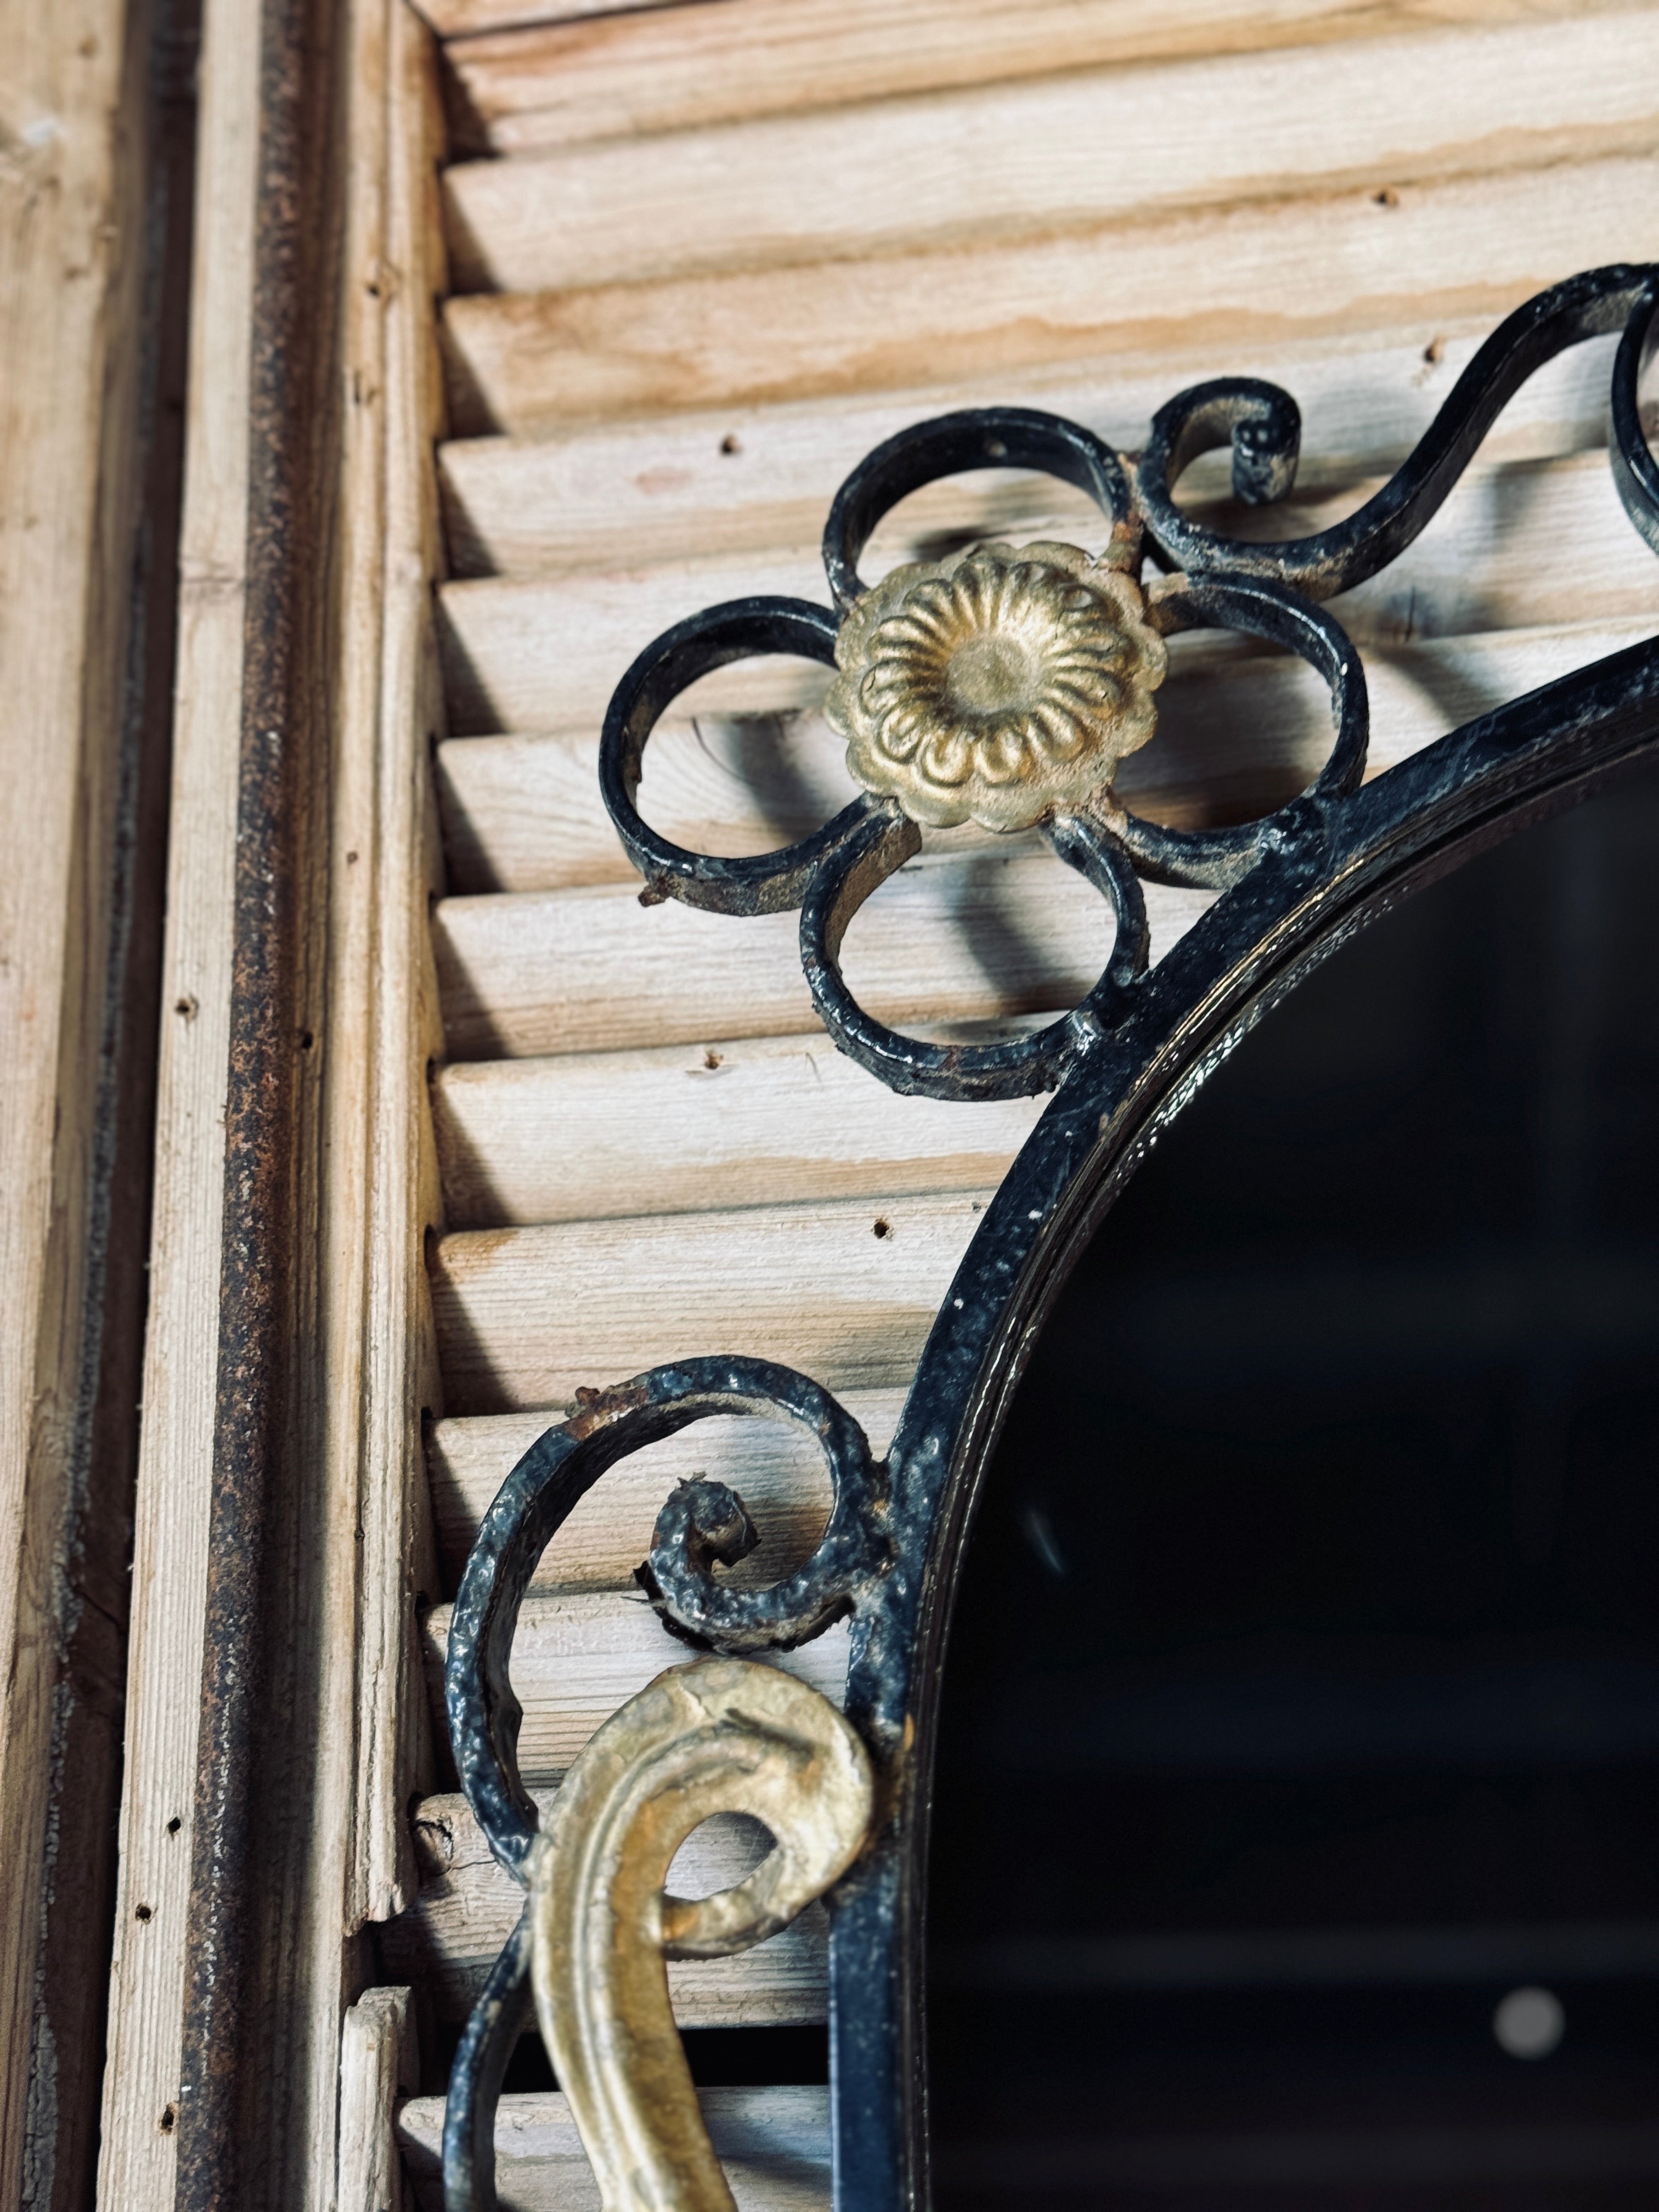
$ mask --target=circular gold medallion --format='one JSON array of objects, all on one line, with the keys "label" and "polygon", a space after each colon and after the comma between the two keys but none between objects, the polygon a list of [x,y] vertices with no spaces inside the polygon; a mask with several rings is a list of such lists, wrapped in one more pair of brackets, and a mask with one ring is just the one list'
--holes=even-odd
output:
[{"label": "circular gold medallion", "polygon": [[1149,623],[1139,583],[1121,570],[1096,564],[1079,548],[1039,542],[1018,550],[1000,543],[983,545],[940,563],[899,567],[856,603],[836,639],[837,675],[825,700],[829,720],[847,738],[849,770],[868,791],[895,797],[912,820],[940,827],[972,820],[998,831],[1027,829],[1057,807],[1077,806],[1109,781],[1119,760],[1146,742],[1157,725],[1152,694],[1166,673],[1166,647]]}]

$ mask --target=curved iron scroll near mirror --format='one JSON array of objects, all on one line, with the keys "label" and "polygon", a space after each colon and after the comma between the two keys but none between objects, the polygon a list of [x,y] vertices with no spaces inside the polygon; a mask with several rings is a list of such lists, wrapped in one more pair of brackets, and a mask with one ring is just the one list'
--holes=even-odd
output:
[{"label": "curved iron scroll near mirror", "polygon": [[[723,2206],[732,2201],[702,2127],[669,2008],[663,1960],[758,1942],[821,1893],[830,1911],[831,2140],[837,2205],[885,2212],[927,2199],[920,1910],[945,1632],[978,1485],[1036,1328],[1093,1229],[1163,1125],[1269,1006],[1370,915],[1465,854],[1571,801],[1659,744],[1659,642],[1646,640],[1479,717],[1366,784],[1367,698],[1360,654],[1323,603],[1386,568],[1437,512],[1508,398],[1547,361],[1582,340],[1613,335],[1608,453],[1623,509],[1645,544],[1659,551],[1659,467],[1642,431],[1638,389],[1656,337],[1659,270],[1620,264],[1571,278],[1517,309],[1475,355],[1408,461],[1346,521],[1311,537],[1273,542],[1224,538],[1176,504],[1175,486],[1199,454],[1230,446],[1235,495],[1268,506],[1294,486],[1300,417],[1290,393],[1253,379],[1218,380],[1180,393],[1158,414],[1141,452],[1121,454],[1076,422],[1025,409],[966,410],[907,428],[862,461],[831,502],[823,549],[830,605],[757,596],[709,609],[658,638],[623,677],[606,719],[599,766],[605,803],[653,901],[673,898],[736,916],[798,909],[804,975],[836,1045],[896,1091],[954,1100],[1055,1092],[984,1217],[935,1321],[885,1463],[837,1401],[805,1376],[743,1358],[687,1360],[592,1393],[509,1473],[471,1555],[453,1611],[445,1691],[458,1771],[483,1833],[528,1901],[465,2028],[452,2072],[443,2157],[448,2212],[493,2212],[495,2110],[510,2051],[535,2008],[608,2206]],[[567,1781],[548,1836],[518,1773],[512,1635],[535,1562],[582,1493],[622,1457],[697,1419],[728,1413],[787,1420],[815,1437],[831,1476],[832,1510],[811,1558],[770,1589],[737,1589],[721,1575],[757,1540],[742,1500],[719,1482],[685,1483],[665,1502],[641,1581],[672,1632],[720,1659],[666,1674],[599,1732]],[[957,1046],[902,1036],[862,1007],[841,969],[842,939],[861,904],[920,848],[922,827],[971,822],[993,833],[1035,832],[1107,902],[1115,933],[1101,979],[1069,1012],[1007,1041]],[[646,824],[635,805],[651,731],[678,692],[726,662],[784,652],[834,668],[826,708],[861,794],[823,828],[774,854],[734,860],[688,851]],[[1183,831],[1136,816],[1114,787],[1119,763],[1155,739],[1170,636],[1200,626],[1241,631],[1304,659],[1328,690],[1334,743],[1307,789],[1255,822]],[[857,565],[878,521],[908,493],[963,471],[1013,467],[1056,476],[1097,502],[1106,542],[1097,560],[1066,544],[988,544],[865,583]],[[774,1834],[773,1852],[738,1889],[690,1905],[662,1893],[677,1842],[714,1809],[753,1813]],[[844,1716],[752,1656],[791,1649],[846,1617],[851,1629]],[[1219,894],[1155,967],[1149,963],[1143,879]]]}]

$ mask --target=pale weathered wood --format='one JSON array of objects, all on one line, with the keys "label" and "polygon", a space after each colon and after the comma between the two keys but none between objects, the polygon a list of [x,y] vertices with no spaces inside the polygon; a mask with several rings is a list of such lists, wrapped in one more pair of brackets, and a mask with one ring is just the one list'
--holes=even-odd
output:
[{"label": "pale weathered wood", "polygon": [[169,2212],[173,2205],[211,1468],[230,994],[230,941],[246,591],[251,283],[258,112],[258,0],[218,0],[206,13],[202,54],[179,630],[148,1328],[138,1469],[120,1855],[99,2179],[99,2203],[126,2212]]},{"label": "pale weathered wood", "polygon": [[[456,80],[458,127],[469,143],[499,153],[568,144],[1068,70],[1354,38],[1460,21],[1498,21],[1537,10],[1484,0],[1446,0],[1446,4],[1349,6],[1341,0],[1280,0],[1277,6],[1210,0],[1126,7],[1121,0],[1030,0],[1016,10],[999,0],[879,0],[879,4],[847,4],[847,0],[726,0],[722,7],[690,5],[570,25],[526,20],[520,28],[451,38],[445,56]],[[503,20],[544,12],[520,0],[495,0]]]},{"label": "pale weathered wood", "polygon": [[[380,1943],[386,1965],[417,1984],[440,2019],[465,2019],[522,1908],[524,1891],[494,1860],[463,1796],[448,1793],[427,1798],[412,1809],[411,1827],[423,1881],[416,1905],[383,1931]],[[826,2004],[826,1924],[822,1908],[814,1908],[782,1934],[753,1950],[726,1960],[672,1963],[668,1973],[677,2017],[684,2027],[801,2023],[823,2020]],[[721,1814],[695,1832],[678,1853],[670,1877],[676,1894],[704,1895],[743,1879],[762,1856],[766,1838],[756,1824]],[[626,1681],[640,1688],[665,1667],[683,1662],[684,1646],[662,1650],[635,1635],[642,1650],[585,1662],[599,1698],[610,1694],[610,1685]],[[556,1797],[550,1781],[532,1790],[545,1820]],[[589,1607],[589,1641],[599,1617]],[[836,1689],[833,1663],[823,1678]],[[593,1711],[594,1727],[609,1715]]]},{"label": "pale weathered wood", "polygon": [[1031,1098],[970,1104],[897,1097],[837,1051],[819,1034],[614,1054],[459,1064],[444,1071],[434,1090],[450,1224],[459,1229],[811,1200],[983,1188],[999,1182],[1047,1101]]},{"label": "pale weathered wood", "polygon": [[349,1095],[339,1156],[361,1161],[362,1183],[342,1193],[337,1227],[362,1267],[359,1339],[349,1357],[362,1364],[362,1401],[337,1389],[337,1434],[357,1505],[350,1540],[357,1562],[354,1838],[347,1864],[347,1927],[397,1911],[411,1891],[403,1807],[430,1768],[426,1711],[413,1662],[410,1628],[416,1591],[431,1586],[431,1546],[421,1446],[422,1411],[441,1408],[422,1243],[441,1220],[424,1166],[433,1144],[421,1073],[433,1045],[437,1012],[431,988],[427,902],[442,882],[429,837],[429,738],[442,724],[429,592],[442,564],[431,448],[442,421],[431,302],[443,279],[429,207],[441,143],[432,38],[408,9],[394,3],[388,11],[386,168],[383,267],[364,269],[354,292],[380,320],[384,418],[373,425],[383,445],[377,664],[373,618],[347,641],[346,665],[368,663],[357,788],[336,817],[334,882],[342,901],[364,906],[355,972],[356,1050],[333,1055],[362,1063],[365,1088]]},{"label": "pale weathered wood", "polygon": [[[1194,333],[1195,349],[1081,380],[1074,369],[1025,368],[999,373],[978,393],[944,387],[893,397],[854,397],[560,429],[536,441],[491,437],[450,441],[439,454],[453,573],[550,574],[814,544],[835,488],[865,453],[907,425],[971,398],[1039,406],[1083,421],[1121,449],[1143,444],[1152,414],[1182,386],[1221,372],[1279,381],[1294,392],[1303,417],[1299,496],[1329,496],[1398,465],[1417,442],[1492,326],[1485,316],[1452,326],[1416,321],[1358,343],[1340,334],[1297,345],[1237,338],[1220,351]],[[872,542],[872,562],[919,554],[943,532],[998,532],[1091,513],[1087,501],[1054,480],[987,470],[913,494]],[[1614,337],[1571,348],[1535,374],[1505,409],[1481,450],[1487,460],[1547,459],[1603,443]],[[1198,459],[1182,484],[1205,500],[1226,495],[1231,457],[1220,452]]]},{"label": "pale weathered wood", "polygon": [[[526,1781],[540,1784],[557,1780],[607,1717],[667,1668],[686,1662],[686,1647],[667,1630],[640,1590],[532,1594],[524,1601],[514,1643],[511,1680],[524,1712],[517,1758]],[[754,1655],[761,1663],[776,1664],[840,1704],[845,1685],[848,1633],[843,1623],[791,1652]],[[429,1684],[440,1698],[451,1607],[434,1607],[425,1620],[424,1646]]]},{"label": "pale weathered wood", "polygon": [[[420,13],[441,39],[490,29],[505,23],[581,23],[593,18],[608,16],[617,11],[618,0],[427,0]],[[720,0],[625,0],[629,9],[718,5]]]},{"label": "pale weathered wood", "polygon": [[[1476,465],[1413,545],[1376,576],[1333,602],[1333,611],[1358,643],[1393,646],[1468,632],[1644,616],[1656,605],[1653,559],[1622,513],[1604,456],[1593,451],[1548,462]],[[449,584],[442,599],[453,731],[459,734],[597,730],[620,675],[653,635],[701,608],[750,592],[827,599],[817,552],[804,548],[538,580],[478,580]],[[674,714],[777,711],[818,702],[828,678],[817,664],[769,659],[732,665],[681,696]],[[1370,480],[1322,499],[1294,501],[1271,513],[1273,534],[1293,535],[1340,520],[1376,486]],[[1072,534],[1091,550],[1102,533],[1079,527]],[[1267,518],[1257,513],[1250,535],[1265,535]],[[972,539],[971,527],[950,542]]]},{"label": "pale weathered wood", "polygon": [[[319,432],[317,451],[334,489],[305,532],[326,589],[328,645],[296,679],[295,756],[325,766],[326,799],[309,827],[320,862],[296,921],[327,1014],[295,1042],[321,1067],[320,1113],[297,1171],[308,1207],[294,1414],[307,1492],[281,1534],[293,1544],[273,1580],[284,1615],[279,1657],[297,1724],[268,1754],[296,1812],[267,1857],[283,1931],[272,1979],[258,2167],[273,2200],[319,2209],[335,2202],[342,2017],[363,1966],[349,1929],[397,1900],[408,1792],[428,1783],[417,1749],[430,1741],[412,1616],[413,1582],[432,1587],[436,1565],[419,1564],[419,1418],[434,1361],[422,1331],[421,1200],[435,1195],[419,1076],[434,1027],[423,913],[429,824],[424,770],[434,690],[421,560],[436,544],[429,443],[438,428],[429,301],[413,246],[431,236],[422,173],[429,155],[431,42],[394,0],[360,0],[342,17],[341,318],[328,366],[343,404]],[[150,2212],[172,2204],[198,1717],[202,1689],[201,1611],[219,1325],[225,1083],[251,462],[249,341],[260,307],[254,276],[264,9],[215,0],[207,10],[180,690],[158,1184],[123,1841],[125,1885],[112,2010],[101,2199]],[[409,162],[400,185],[390,168],[393,141]],[[311,323],[332,327],[327,302],[316,301]]]},{"label": "pale weathered wood", "polygon": [[[597,738],[512,736],[449,740],[438,747],[435,765],[452,890],[460,893],[573,887],[631,879],[634,872],[599,797]],[[652,823],[693,850],[765,852],[803,836],[836,812],[858,793],[844,764],[845,744],[814,714],[790,713],[774,716],[676,718],[659,726],[647,753],[641,804]]]},{"label": "pale weathered wood", "polygon": [[942,377],[974,384],[1030,366],[1163,356],[1203,343],[1219,348],[1288,342],[1332,330],[1389,331],[1406,319],[1497,319],[1543,286],[1617,253],[1634,260],[1659,252],[1659,201],[1653,160],[1632,155],[1418,186],[1409,183],[1206,212],[1172,214],[1052,240],[562,292],[473,295],[450,301],[445,318],[454,429],[527,432],[575,420],[922,386]]},{"label": "pale weathered wood", "polygon": [[897,1389],[908,1383],[925,1337],[984,1207],[982,1193],[892,1198],[880,1206],[854,1201],[452,1234],[434,1252],[434,1304],[450,1410],[458,1415],[569,1405],[580,1387],[605,1387],[672,1358],[730,1352],[776,1361],[805,1370],[832,1390]]},{"label": "pale weathered wood", "polygon": [[459,164],[446,173],[447,227],[457,289],[529,292],[1042,238],[1188,209],[1408,183],[1651,149],[1659,128],[1659,74],[1631,67],[1631,24],[1617,15],[1178,63],[1123,74],[1103,70],[712,127],[526,157]]},{"label": "pale weathered wood", "polygon": [[[85,2201],[97,2099],[95,2033],[81,2045],[102,2003],[97,1936],[111,1908],[107,1843],[117,1753],[111,1719],[119,1698],[124,1498],[93,1467],[100,1323],[116,1304],[111,1187],[127,894],[118,890],[134,793],[121,786],[139,759],[140,730],[130,701],[145,452],[143,419],[150,143],[146,11],[120,0],[70,0],[51,9],[11,0],[0,9],[0,668],[8,702],[0,742],[10,831],[0,887],[0,2203],[53,2208]],[[100,1604],[116,1616],[94,1680],[80,1616]],[[65,1914],[83,1926],[92,1953],[82,1966]],[[88,1515],[107,1488],[102,1526]]]},{"label": "pale weathered wood", "polygon": [[[1177,823],[1238,816],[1279,800],[1307,781],[1329,750],[1330,725],[1323,688],[1299,662],[1267,655],[1195,656],[1204,640],[1177,641],[1155,741],[1122,764],[1115,785],[1125,803]],[[452,888],[459,893],[540,890],[637,880],[599,797],[597,738],[516,736],[450,740],[438,751]],[[854,794],[841,740],[817,715],[804,711],[774,716],[699,715],[660,725],[648,751],[641,803],[653,824],[694,850],[760,853],[815,828]],[[1372,732],[1368,774],[1378,773],[1462,720],[1649,634],[1653,617],[1457,635],[1365,649]],[[937,845],[964,849],[994,842],[967,826]]]},{"label": "pale weathered wood", "polygon": [[335,2203],[337,2212],[401,2212],[404,2203],[403,2166],[394,2120],[400,2097],[420,2086],[411,1988],[380,1987],[366,1992],[346,2013],[341,2033],[338,2171]]},{"label": "pale weathered wood", "polygon": [[[562,1526],[536,1571],[532,1587],[574,1590],[632,1589],[634,1570],[647,1556],[657,1514],[677,1484],[697,1476],[721,1480],[737,1491],[750,1509],[761,1539],[754,1553],[725,1573],[734,1587],[764,1587],[805,1560],[820,1535],[830,1498],[828,1474],[816,1443],[792,1424],[754,1417],[719,1416],[702,1420],[623,1460],[586,1493]],[[441,1420],[432,1430],[427,1453],[445,1587],[453,1591],[484,1513],[519,1458],[566,1409]],[[842,1393],[845,1407],[862,1425],[876,1455],[884,1454],[902,1405],[902,1389]]]},{"label": "pale weathered wood", "polygon": [[[702,2090],[700,2100],[711,2140],[725,2167],[739,2212],[826,2212],[830,2200],[829,2094],[827,2087],[808,2087]],[[498,2109],[495,2139],[498,2182],[507,2212],[598,2212],[600,2198],[563,2096],[557,2091],[504,2095]],[[441,2212],[442,2100],[425,2097],[405,2104],[398,2117],[398,2132],[421,2212]]]},{"label": "pale weathered wood", "polygon": [[[435,925],[449,1053],[457,1059],[522,1056],[803,1033],[817,1020],[800,965],[798,916],[785,913],[738,920],[672,902],[645,908],[629,888],[604,886],[570,891],[451,899],[438,907]],[[1114,937],[1109,908],[1085,881],[1040,846],[914,860],[870,898],[849,927],[840,957],[849,986],[874,1017],[893,1026],[989,1022],[1074,1006],[1101,976]],[[1157,959],[1209,905],[1213,894],[1148,884],[1144,896]]]}]

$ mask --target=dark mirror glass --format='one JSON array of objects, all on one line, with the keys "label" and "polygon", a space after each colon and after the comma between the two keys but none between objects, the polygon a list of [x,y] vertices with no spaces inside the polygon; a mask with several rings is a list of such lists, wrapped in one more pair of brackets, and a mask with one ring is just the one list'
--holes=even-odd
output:
[{"label": "dark mirror glass", "polygon": [[1004,1432],[966,1561],[945,1675],[930,1893],[929,2008],[936,2198],[945,2207],[1085,2203],[1121,2212],[1652,2212],[1659,2192],[1659,779],[1648,771],[1467,865],[1365,931],[1267,1018],[1170,1128],[1097,1235],[1046,1328]]}]

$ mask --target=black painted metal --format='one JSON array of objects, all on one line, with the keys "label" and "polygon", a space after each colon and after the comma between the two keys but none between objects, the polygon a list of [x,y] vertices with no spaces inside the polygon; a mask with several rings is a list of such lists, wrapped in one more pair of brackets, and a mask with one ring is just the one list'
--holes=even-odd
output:
[{"label": "black painted metal", "polygon": [[[519,1712],[506,1677],[514,1625],[535,1560],[577,1498],[618,1457],[709,1412],[775,1412],[814,1428],[831,1467],[836,1506],[813,1559],[774,1591],[732,1593],[709,1571],[754,1540],[741,1501],[719,1484],[686,1486],[664,1508],[643,1579],[675,1632],[721,1651],[787,1647],[851,1614],[847,1707],[884,1778],[882,1826],[831,1899],[831,2053],[837,2206],[875,2212],[927,2201],[921,1927],[937,1694],[955,1575],[987,1456],[1030,1341],[1075,1256],[1164,1123],[1269,1007],[1374,914],[1486,844],[1583,795],[1626,758],[1659,748],[1659,640],[1632,647],[1468,724],[1363,789],[1366,699],[1358,655],[1337,623],[1314,604],[1384,566],[1422,529],[1519,383],[1565,345],[1625,327],[1613,376],[1610,447],[1620,495],[1641,535],[1659,550],[1659,470],[1639,428],[1636,382],[1659,325],[1659,270],[1618,266],[1576,277],[1518,310],[1480,352],[1409,462],[1351,521],[1316,538],[1271,546],[1219,538],[1173,508],[1170,488],[1198,452],[1232,439],[1236,489],[1256,501],[1283,497],[1293,482],[1299,417],[1288,393],[1245,380],[1202,386],[1169,404],[1137,464],[1060,419],[1014,410],[974,410],[903,432],[861,464],[833,505],[825,562],[840,605],[858,595],[857,558],[881,514],[919,484],[975,465],[1042,467],[1091,491],[1120,533],[1144,530],[1157,560],[1185,571],[1162,599],[1166,625],[1240,628],[1301,652],[1330,685],[1338,741],[1324,770],[1300,798],[1242,830],[1186,835],[1065,816],[1046,826],[1050,844],[1109,900],[1118,935],[1103,980],[1073,1013],[1017,1044],[953,1050],[901,1039],[866,1016],[842,982],[835,956],[851,914],[919,842],[892,802],[865,799],[787,852],[752,860],[711,860],[656,838],[632,807],[644,744],[668,700],[702,670],[747,653],[784,650],[832,658],[836,617],[795,601],[743,600],[681,624],[641,657],[621,685],[605,730],[601,774],[614,818],[651,891],[738,915],[801,906],[803,965],[836,1043],[896,1089],[961,1098],[1060,1087],[987,1213],[933,1326],[885,1468],[874,1467],[857,1425],[816,1386],[787,1370],[736,1358],[683,1363],[599,1395],[539,1441],[508,1478],[475,1547],[455,1609],[447,1685],[461,1780],[498,1858],[518,1871],[536,1820],[513,1762]],[[490,2212],[489,2124],[508,2043],[525,2019],[526,1949],[515,1936],[469,2027],[451,2082],[445,2197],[451,2212]],[[1224,894],[1153,969],[1136,872]]]}]

